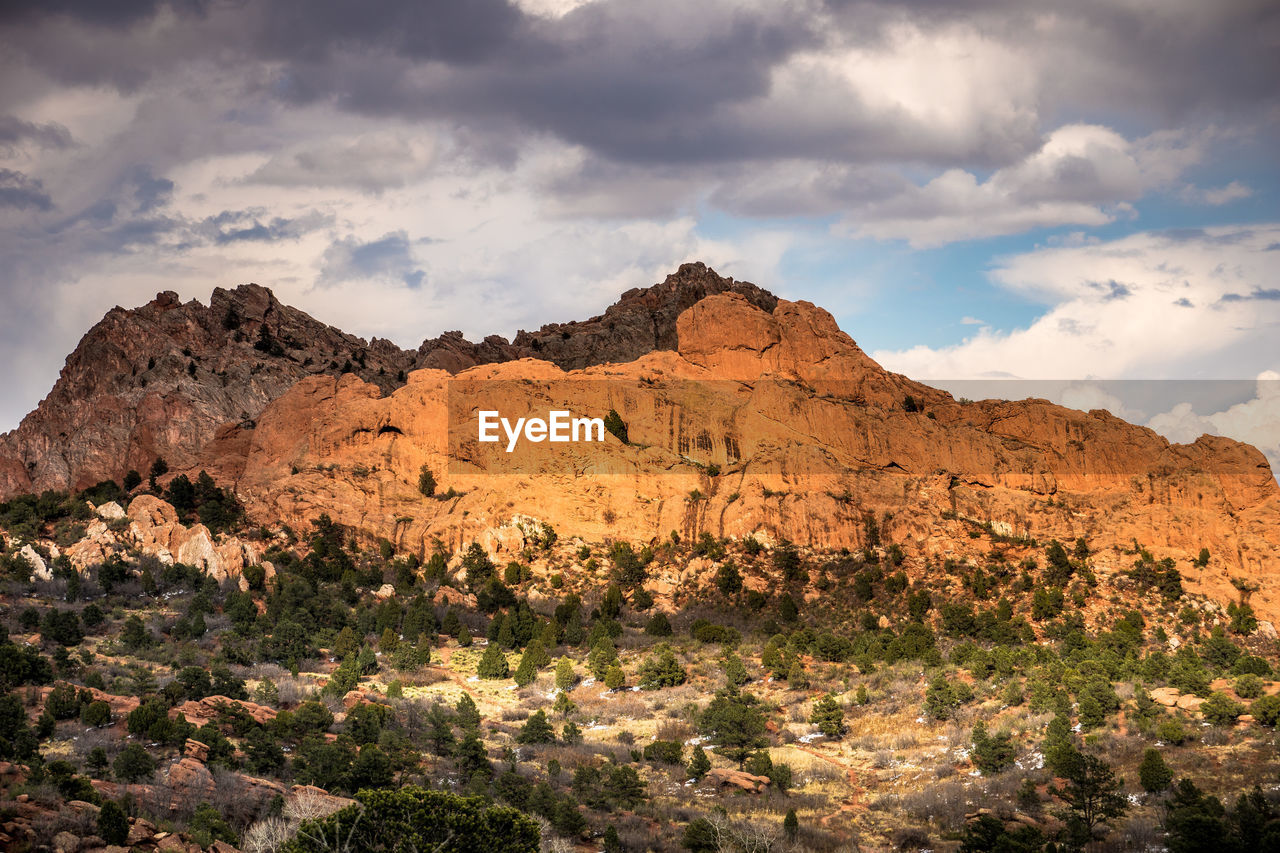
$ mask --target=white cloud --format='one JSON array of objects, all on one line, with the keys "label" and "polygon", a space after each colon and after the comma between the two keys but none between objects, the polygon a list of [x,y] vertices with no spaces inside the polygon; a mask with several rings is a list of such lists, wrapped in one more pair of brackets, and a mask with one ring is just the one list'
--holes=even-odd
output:
[{"label": "white cloud", "polygon": [[1180,403],[1169,410],[1150,419],[1147,425],[1176,443],[1190,443],[1203,434],[1222,435],[1253,445],[1263,452],[1275,473],[1280,477],[1280,372],[1269,370],[1258,375],[1256,393],[1253,399],[1208,415],[1197,414],[1190,403]]},{"label": "white cloud", "polygon": [[1252,196],[1253,192],[1252,188],[1237,181],[1232,181],[1226,185],[1216,188],[1201,188],[1190,186],[1185,188],[1179,195],[1181,199],[1189,203],[1198,204],[1206,204],[1212,206],[1220,206]]},{"label": "white cloud", "polygon": [[996,171],[983,182],[973,172],[951,168],[921,186],[911,185],[900,193],[852,207],[838,227],[856,236],[906,240],[914,247],[930,247],[961,240],[1011,234],[1037,228],[1071,225],[1100,226],[1133,214],[1131,203],[1155,188],[1168,184],[1202,156],[1203,140],[1162,132],[1131,142],[1107,126],[1076,124],[1060,127],[1046,137],[1041,147],[1022,161]]},{"label": "white cloud", "polygon": [[1249,227],[1231,226],[1188,232],[1147,232],[1104,243],[1045,248],[1000,260],[991,275],[995,282],[1021,297],[1049,304],[1049,309],[1025,328],[1005,331],[985,328],[956,346],[875,352],[874,356],[892,370],[923,378],[973,378],[1015,371],[1020,377],[1041,379],[1102,378],[1236,378],[1268,368],[1280,323],[1280,292],[1275,289],[1276,252],[1270,248],[1280,241],[1280,223]]}]

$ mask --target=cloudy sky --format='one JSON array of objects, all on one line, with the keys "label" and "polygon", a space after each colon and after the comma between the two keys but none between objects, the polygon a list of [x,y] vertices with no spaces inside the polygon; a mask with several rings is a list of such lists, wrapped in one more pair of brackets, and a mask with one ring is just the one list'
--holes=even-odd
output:
[{"label": "cloudy sky", "polygon": [[0,320],[0,430],[10,428],[45,394],[79,335],[113,305],[139,305],[164,288],[207,301],[211,288],[253,281],[342,329],[411,346],[446,329],[500,334],[599,312],[623,289],[656,281],[682,261],[702,258],[723,272],[829,308],[853,337],[887,366],[920,378],[1246,379],[1239,397],[1204,407],[1174,398],[1136,404],[1072,386],[1180,439],[1219,430],[1265,445],[1279,459],[1280,296],[1280,8],[1271,0],[866,0],[642,0],[389,0],[382,2],[199,0],[10,0],[0,5]]}]

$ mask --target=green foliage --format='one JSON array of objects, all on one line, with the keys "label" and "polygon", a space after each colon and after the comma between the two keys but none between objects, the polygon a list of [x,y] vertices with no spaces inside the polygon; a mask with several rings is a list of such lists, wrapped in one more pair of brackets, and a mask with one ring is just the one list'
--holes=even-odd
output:
[{"label": "green foliage", "polygon": [[832,695],[828,693],[814,703],[810,718],[810,723],[815,724],[824,735],[835,738],[841,736],[844,732],[844,710]]},{"label": "green foliage", "polygon": [[687,673],[684,667],[677,659],[671,648],[665,644],[660,644],[642,664],[639,671],[639,686],[646,691],[682,685],[687,679]]},{"label": "green foliage", "polygon": [[425,497],[429,498],[434,497],[437,486],[436,478],[428,466],[424,464],[421,466],[419,476],[417,487],[419,492]]},{"label": "green foliage", "polygon": [[961,703],[954,689],[951,681],[944,674],[938,674],[932,681],[926,691],[924,707],[925,713],[937,720],[948,720]]},{"label": "green foliage", "polygon": [[510,676],[510,669],[505,655],[500,647],[495,643],[490,643],[477,665],[477,674],[481,679],[492,680],[503,679]]},{"label": "green foliage", "polygon": [[689,762],[686,768],[689,777],[696,780],[700,780],[711,768],[711,763],[703,748],[700,746],[695,746]]},{"label": "green foliage", "polygon": [[1259,724],[1273,728],[1280,724],[1280,696],[1272,695],[1264,695],[1255,700],[1250,707],[1250,713]]},{"label": "green foliage", "polygon": [[107,800],[100,807],[97,820],[98,835],[109,845],[124,846],[127,842],[129,831],[129,825],[126,812],[115,800]]},{"label": "green foliage", "polygon": [[671,636],[673,632],[669,619],[665,613],[659,611],[654,613],[652,617],[647,622],[644,630],[647,635],[657,637]]},{"label": "green foliage", "polygon": [[656,740],[644,746],[643,756],[646,761],[675,765],[681,764],[683,760],[683,744],[673,741]]},{"label": "green foliage", "polygon": [[628,430],[626,424],[615,409],[610,409],[603,422],[606,430],[617,438],[621,443],[625,445],[629,444]]},{"label": "green foliage", "polygon": [[1043,833],[1039,829],[1024,825],[1010,831],[1004,822],[990,815],[982,814],[972,821],[966,823],[959,850],[964,853],[1038,853],[1045,849]]},{"label": "green foliage", "polygon": [[539,848],[539,827],[534,820],[509,807],[491,805],[485,800],[410,786],[393,790],[362,790],[356,794],[356,803],[320,820],[304,822],[295,838],[282,848],[282,853],[326,853],[335,849],[400,851],[419,850],[483,850],[487,853],[536,853]]},{"label": "green foliage", "polygon": [[188,824],[188,831],[194,840],[203,847],[209,846],[215,841],[223,841],[232,845],[238,845],[239,839],[219,811],[209,803],[205,802],[198,805]]},{"label": "green foliage", "polygon": [[541,744],[554,743],[556,739],[554,731],[548,720],[545,711],[539,710],[529,717],[517,735],[517,742],[523,744]]},{"label": "green foliage", "polygon": [[1074,840],[1081,844],[1093,838],[1098,827],[1125,814],[1128,808],[1128,801],[1121,792],[1122,780],[1116,777],[1110,765],[1093,754],[1077,752],[1060,772],[1066,781],[1064,786],[1051,788],[1052,793],[1065,803],[1068,828]]},{"label": "green foliage", "polygon": [[1170,853],[1198,853],[1203,850],[1218,853],[1248,853],[1280,849],[1280,815],[1258,787],[1240,796],[1233,808],[1227,809],[1217,798],[1203,794],[1190,779],[1182,779],[1175,787],[1167,805],[1165,828],[1167,833],[1166,844]]},{"label": "green foliage", "polygon": [[555,682],[558,689],[562,691],[566,691],[572,688],[577,681],[577,677],[574,669],[572,660],[566,656],[562,656],[557,663],[555,675]]},{"label": "green foliage", "polygon": [[979,721],[972,727],[972,748],[971,756],[976,767],[985,775],[993,775],[1003,771],[1012,766],[1016,757],[1011,736],[1008,732],[1002,732],[989,736],[984,722]]},{"label": "green foliage", "polygon": [[1214,726],[1227,726],[1234,725],[1235,721],[1243,712],[1242,706],[1222,692],[1215,692],[1201,705],[1200,710],[1205,720]]},{"label": "green foliage", "polygon": [[734,688],[728,688],[719,692],[703,712],[700,719],[700,729],[718,744],[716,751],[742,766],[750,753],[764,745],[765,719],[759,708],[756,699],[749,694],[741,693]]},{"label": "green foliage", "polygon": [[1158,793],[1167,789],[1173,780],[1174,774],[1172,770],[1164,760],[1159,751],[1153,748],[1147,748],[1138,769],[1140,783],[1145,791],[1149,793]]},{"label": "green foliage", "polygon": [[113,764],[113,770],[116,777],[120,780],[127,783],[135,783],[150,779],[155,772],[156,766],[154,761],[147,751],[141,744],[133,743],[125,747],[117,756]]}]

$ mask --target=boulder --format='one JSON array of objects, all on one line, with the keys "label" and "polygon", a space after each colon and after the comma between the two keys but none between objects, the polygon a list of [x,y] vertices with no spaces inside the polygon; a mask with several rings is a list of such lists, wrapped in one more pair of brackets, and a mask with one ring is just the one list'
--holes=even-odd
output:
[{"label": "boulder", "polygon": [[215,790],[216,786],[211,773],[203,763],[191,757],[184,757],[168,768],[164,779],[172,792],[174,807],[180,807],[186,804],[196,804],[211,797]]},{"label": "boulder", "polygon": [[34,549],[31,544],[26,544],[19,551],[19,556],[25,559],[31,567],[32,571],[30,577],[30,581],[47,581],[52,580],[53,576],[44,559]]},{"label": "boulder", "polygon": [[1205,701],[1203,698],[1188,694],[1179,697],[1176,704],[1179,709],[1193,711],[1198,711]]},{"label": "boulder", "polygon": [[765,790],[771,781],[768,777],[754,775],[738,770],[722,768],[714,768],[707,773],[705,778],[710,782],[720,787],[731,786],[752,793],[759,793]]}]

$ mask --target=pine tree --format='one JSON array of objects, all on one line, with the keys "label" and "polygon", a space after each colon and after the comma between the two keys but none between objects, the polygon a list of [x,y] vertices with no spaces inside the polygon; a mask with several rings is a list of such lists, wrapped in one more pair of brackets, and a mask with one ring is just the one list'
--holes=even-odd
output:
[{"label": "pine tree", "polygon": [[791,808],[786,813],[783,824],[783,831],[788,841],[794,843],[799,833],[799,821],[795,809]]},{"label": "pine tree", "polygon": [[1142,786],[1148,793],[1158,793],[1167,789],[1172,782],[1175,774],[1155,748],[1148,748],[1139,767],[1139,778]]},{"label": "pine tree", "polygon": [[612,640],[606,636],[602,636],[596,641],[588,655],[587,664],[589,669],[597,680],[603,679],[609,665],[617,661],[618,657],[616,648]]},{"label": "pine tree", "polygon": [[554,743],[556,739],[554,731],[547,718],[545,711],[539,710],[529,717],[517,736],[517,742],[521,744],[531,744]]},{"label": "pine tree", "polygon": [[577,679],[572,660],[566,656],[562,656],[557,663],[555,679],[557,688],[562,691],[567,691],[573,687]]},{"label": "pine tree", "polygon": [[463,693],[456,704],[455,709],[458,725],[465,730],[472,731],[478,729],[481,721],[481,715],[474,701],[469,694]]},{"label": "pine tree", "polygon": [[616,662],[608,668],[605,674],[604,683],[609,690],[614,691],[621,689],[625,686],[625,673]]},{"label": "pine tree", "polygon": [[810,685],[806,669],[797,657],[792,663],[787,675],[788,686],[792,689],[799,690],[805,690],[809,689]]},{"label": "pine tree", "polygon": [[128,819],[125,811],[115,800],[106,800],[101,807],[98,814],[97,826],[99,836],[109,845],[123,846],[127,842],[129,831]]},{"label": "pine tree", "polygon": [[527,686],[536,679],[539,667],[538,659],[545,656],[545,651],[535,642],[528,647],[522,655],[513,677],[516,684],[521,687]]},{"label": "pine tree", "polygon": [[828,737],[838,737],[843,734],[844,728],[843,720],[844,712],[842,708],[832,695],[829,693],[815,703],[810,718],[810,722],[818,726],[820,731]]},{"label": "pine tree", "polygon": [[486,649],[477,666],[477,674],[480,678],[488,680],[504,679],[510,676],[509,666],[505,656],[499,646],[491,643]]},{"label": "pine tree", "polygon": [[700,780],[711,768],[710,760],[701,746],[696,746],[693,751],[687,769],[690,778]]}]

